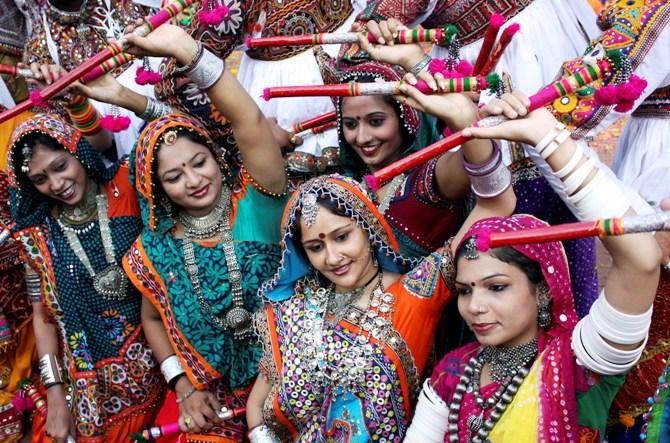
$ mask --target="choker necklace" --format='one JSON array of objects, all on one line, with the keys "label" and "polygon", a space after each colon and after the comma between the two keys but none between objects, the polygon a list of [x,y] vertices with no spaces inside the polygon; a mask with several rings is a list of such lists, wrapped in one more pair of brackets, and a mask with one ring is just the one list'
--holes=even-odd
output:
[{"label": "choker necklace", "polygon": [[365,284],[350,291],[344,292],[336,292],[331,286],[331,293],[329,297],[326,310],[327,316],[332,316],[332,320],[328,320],[331,326],[339,323],[342,319],[349,306],[354,305],[357,301],[361,299],[364,294],[366,289],[380,274],[379,268],[378,267],[375,273]]},{"label": "choker necklace", "polygon": [[[241,340],[249,338],[252,332],[251,323],[251,314],[243,307],[243,291],[241,283],[242,275],[234,249],[232,233],[230,227],[230,206],[231,192],[229,186],[223,185],[220,198],[215,207],[210,214],[202,217],[194,217],[182,211],[179,215],[179,219],[184,227],[183,251],[185,263],[185,268],[194,291],[202,310],[213,325],[220,329],[232,329],[236,339]],[[199,275],[199,270],[195,258],[193,239],[206,239],[218,234],[223,244],[223,249],[228,270],[228,276],[231,287],[233,307],[222,318],[214,313],[212,307],[208,304],[203,295]]]},{"label": "choker necklace", "polygon": [[[529,368],[535,359],[537,352],[537,338],[529,342],[521,345],[509,348],[491,347],[484,347],[476,358],[471,358],[455,389],[449,408],[448,422],[449,442],[454,443],[459,442],[459,415],[463,396],[468,392],[472,392],[480,412],[469,416],[466,421],[469,433],[468,441],[474,443],[488,443],[488,436],[514,397],[529,372]],[[482,368],[486,362],[490,363],[491,380],[501,384],[494,394],[485,401],[479,393]],[[488,419],[484,419],[484,411],[493,408]]]},{"label": "choker necklace", "polygon": [[[128,282],[126,275],[116,261],[114,247],[110,227],[110,219],[108,213],[108,201],[104,191],[95,197],[101,237],[105,256],[108,266],[100,272],[95,272],[90,262],[89,258],[78,237],[82,232],[67,226],[61,218],[62,214],[58,216],[57,221],[63,232],[70,247],[81,262],[93,280],[93,287],[104,299],[112,301],[126,299]],[[93,221],[83,230],[87,232],[93,228]]]},{"label": "choker necklace", "polygon": [[60,207],[59,216],[59,220],[67,224],[74,225],[83,224],[89,222],[95,215],[97,207],[97,202],[96,198],[98,194],[98,185],[93,180],[89,180],[86,193],[84,196],[83,201],[75,205],[62,204]]}]

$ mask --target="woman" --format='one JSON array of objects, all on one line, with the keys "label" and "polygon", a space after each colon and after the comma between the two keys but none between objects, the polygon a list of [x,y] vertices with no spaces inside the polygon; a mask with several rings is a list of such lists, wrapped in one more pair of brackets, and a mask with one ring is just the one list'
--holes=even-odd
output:
[{"label": "woman", "polygon": [[[284,243],[282,266],[277,274],[263,289],[263,295],[272,302],[258,318],[257,325],[265,345],[260,376],[250,395],[247,411],[251,442],[268,441],[263,438],[300,441],[321,441],[325,439],[350,442],[379,441],[401,441],[406,430],[417,381],[424,369],[431,348],[433,335],[442,310],[451,295],[441,275],[451,266],[447,247],[432,253],[409,273],[402,275],[414,261],[402,258],[392,230],[375,204],[355,181],[339,176],[318,177],[303,184],[289,201],[282,224]],[[489,214],[509,214],[514,205],[509,172],[502,164],[499,150],[486,141],[475,141],[463,147],[473,175],[485,168],[491,174],[473,185],[478,196],[478,203],[466,223]]]},{"label": "woman", "polygon": [[42,377],[49,409],[46,419],[38,414],[33,424],[34,441],[42,441],[46,433],[57,442],[64,442],[69,436],[94,442],[121,441],[142,428],[152,417],[163,386],[150,350],[146,344],[140,321],[140,294],[128,284],[118,261],[142,229],[137,201],[128,179],[127,162],[119,162],[107,169],[80,132],[55,115],[43,114],[33,117],[17,128],[12,140],[8,162],[11,188],[10,206],[15,223],[15,237],[23,243],[30,271],[27,281],[33,309],[35,333]]},{"label": "woman", "polygon": [[[408,432],[407,442],[477,441],[512,442],[559,441],[600,441],[606,422],[608,409],[627,372],[636,362],[644,347],[651,318],[651,308],[659,276],[660,249],[650,234],[604,238],[603,242],[613,258],[613,267],[603,291],[587,316],[579,321],[575,311],[566,259],[561,243],[530,244],[494,249],[487,253],[479,252],[477,241],[492,232],[515,231],[547,225],[530,216],[520,215],[507,218],[494,218],[476,223],[455,247],[455,284],[460,312],[478,340],[445,356],[422,391],[412,426]],[[558,176],[565,178],[566,190],[580,220],[585,220],[624,215],[630,211],[630,203],[614,182],[586,158],[547,110],[532,111],[529,118],[509,122],[494,128],[474,128],[466,131],[467,135],[479,137],[502,137],[534,145]],[[491,103],[510,119],[525,114],[529,102],[525,97],[508,95]]]},{"label": "woman", "polygon": [[142,315],[148,339],[179,406],[179,425],[190,441],[238,442],[242,440],[246,430],[244,420],[239,418],[222,424],[217,415],[223,406],[229,409],[243,407],[256,373],[262,349],[251,340],[251,314],[258,308],[260,300],[256,294],[261,282],[270,277],[279,263],[279,222],[283,207],[286,182],[281,154],[263,115],[232,75],[224,70],[224,63],[176,26],[162,26],[145,38],[129,37],[133,52],[175,58],[180,65],[189,66],[187,73],[209,97],[219,112],[229,120],[242,156],[243,168],[232,177],[219,147],[214,144],[208,132],[196,121],[186,116],[171,114],[153,121],[141,133],[134,155],[134,183],[139,194],[145,228],[124,259],[124,266],[133,283],[144,295]]}]

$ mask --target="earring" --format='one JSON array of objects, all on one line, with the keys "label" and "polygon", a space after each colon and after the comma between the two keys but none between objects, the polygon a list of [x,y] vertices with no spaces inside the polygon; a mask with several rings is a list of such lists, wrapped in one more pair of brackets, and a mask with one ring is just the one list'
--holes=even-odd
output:
[{"label": "earring", "polygon": [[548,327],[551,325],[552,321],[551,313],[549,308],[550,302],[550,297],[549,290],[547,286],[543,285],[540,292],[538,303],[538,326],[543,329]]},{"label": "earring", "polygon": [[372,261],[373,267],[378,268],[379,266],[379,264],[374,250],[372,246],[371,245],[369,249],[372,259]]},{"label": "earring", "polygon": [[159,202],[160,204],[167,213],[170,218],[172,218],[173,212],[173,210],[171,202],[169,198],[164,194],[160,197]]}]

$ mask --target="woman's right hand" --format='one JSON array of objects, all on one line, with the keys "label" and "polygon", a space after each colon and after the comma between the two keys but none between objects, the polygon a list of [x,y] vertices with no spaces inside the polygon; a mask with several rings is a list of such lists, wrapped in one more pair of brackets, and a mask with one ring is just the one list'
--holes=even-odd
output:
[{"label": "woman's right hand", "polygon": [[47,435],[51,437],[54,443],[65,443],[68,437],[71,433],[72,419],[67,403],[64,390],[62,385],[56,385],[51,387],[47,391],[48,412],[45,431]]},{"label": "woman's right hand", "polygon": [[[195,391],[179,405],[179,424],[182,432],[189,432],[193,433],[206,432],[211,428],[213,424],[222,422],[218,415],[218,411],[222,408],[215,395],[208,391]],[[186,377],[182,377],[178,382],[176,388],[177,398],[182,398],[188,394],[193,387]]]},{"label": "woman's right hand", "polygon": [[[368,21],[366,25],[366,31],[374,36],[377,43],[370,43],[367,37],[362,32],[359,36],[359,44],[362,50],[368,53],[371,58],[375,60],[391,64],[401,65],[407,72],[427,55],[421,45],[417,44],[395,44],[394,39],[400,30],[408,30],[408,28],[394,18],[387,20],[378,22],[372,21]],[[352,31],[357,32],[361,32],[361,27],[357,22],[352,27]]]},{"label": "woman's right hand", "polygon": [[134,25],[128,26],[125,30],[126,34],[121,38],[120,43],[130,45],[125,51],[133,55],[138,56],[175,57],[179,64],[183,66],[189,64],[192,60],[197,51],[198,46],[195,40],[185,31],[181,28],[173,25],[165,24],[155,29],[145,37],[141,37],[132,33],[134,30],[144,22],[140,19]]}]

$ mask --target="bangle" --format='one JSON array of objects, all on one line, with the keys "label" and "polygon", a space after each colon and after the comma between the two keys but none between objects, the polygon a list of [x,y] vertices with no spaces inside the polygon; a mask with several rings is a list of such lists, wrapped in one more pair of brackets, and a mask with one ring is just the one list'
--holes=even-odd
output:
[{"label": "bangle", "polygon": [[558,133],[540,153],[541,157],[545,160],[555,152],[569,137],[571,133],[566,129],[564,129]]},{"label": "bangle", "polygon": [[494,143],[494,151],[490,159],[480,164],[471,164],[465,161],[462,150],[461,151],[464,167],[470,178],[471,188],[475,195],[482,198],[493,198],[499,196],[511,185],[512,179],[510,171],[504,163],[502,159],[502,155],[499,147]]},{"label": "bangle", "polygon": [[195,386],[192,386],[190,390],[183,396],[176,399],[176,403],[179,404],[181,404],[193,395],[197,390]]},{"label": "bangle", "polygon": [[175,73],[180,74],[184,73],[192,69],[199,61],[203,54],[204,47],[200,41],[196,41],[197,47],[196,52],[193,57],[189,63],[183,66],[175,66]]},{"label": "bangle", "polygon": [[252,428],[248,433],[247,436],[249,439],[250,443],[279,443],[279,440],[274,431],[264,424]]},{"label": "bangle", "polygon": [[578,147],[577,147],[569,161],[560,169],[554,173],[561,179],[563,179],[574,170],[577,165],[582,157],[582,150]]},{"label": "bangle", "polygon": [[44,354],[39,360],[39,367],[42,383],[47,390],[52,386],[64,383],[60,366],[56,357],[54,354]]},{"label": "bangle", "polygon": [[590,221],[604,218],[621,217],[631,206],[631,202],[627,196],[618,185],[617,180],[610,177],[603,171],[598,169],[595,176],[579,191],[573,195],[568,195],[567,199],[574,207],[574,212],[577,219],[581,221]]},{"label": "bangle", "polygon": [[163,360],[160,364],[160,369],[165,379],[166,383],[170,384],[174,379],[185,373],[185,372],[178,357],[175,355],[171,355]]},{"label": "bangle", "polygon": [[557,123],[554,128],[550,129],[535,147],[535,149],[538,153],[542,154],[542,152],[557,136],[561,131],[565,129],[565,127],[562,123],[558,122]]},{"label": "bangle", "polygon": [[187,71],[187,74],[196,85],[202,90],[206,90],[215,84],[223,74],[225,70],[225,62],[208,50],[204,49],[199,59],[192,68]]},{"label": "bangle", "polygon": [[432,59],[429,55],[425,55],[423,59],[422,59],[410,68],[409,72],[414,75],[417,76],[422,72],[427,69],[432,60]]},{"label": "bangle", "polygon": [[97,134],[101,130],[99,113],[86,97],[76,94],[75,93],[64,105],[76,129],[78,129],[83,135],[88,136]]},{"label": "bangle", "polygon": [[39,276],[31,270],[30,271],[26,271],[25,278],[27,293],[30,303],[39,303],[41,300],[41,284]]},{"label": "bangle", "polygon": [[147,97],[147,104],[146,108],[144,112],[140,114],[135,114],[140,118],[147,121],[153,120],[169,114],[173,113],[172,107],[164,103],[159,101],[152,97]]}]

